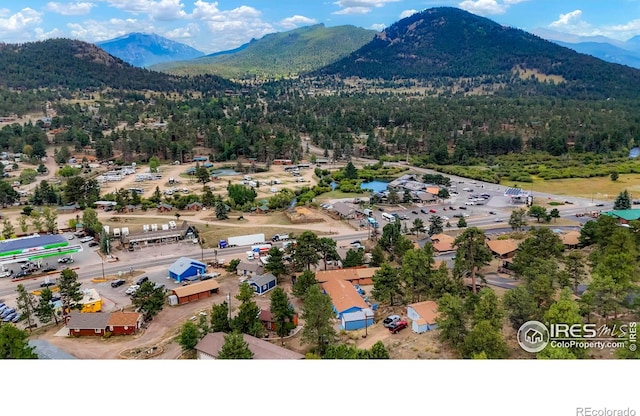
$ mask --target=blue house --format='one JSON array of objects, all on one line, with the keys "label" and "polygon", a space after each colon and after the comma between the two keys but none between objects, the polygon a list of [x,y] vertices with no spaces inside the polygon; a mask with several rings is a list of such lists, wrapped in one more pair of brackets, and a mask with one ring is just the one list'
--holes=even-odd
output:
[{"label": "blue house", "polygon": [[169,268],[169,276],[179,282],[186,280],[190,277],[205,274],[206,270],[206,265],[199,261],[185,257],[181,257],[172,264]]},{"label": "blue house", "polygon": [[256,275],[252,277],[246,281],[250,286],[252,286],[256,294],[261,295],[276,287],[277,283],[277,278],[271,273],[260,275]]},{"label": "blue house", "polygon": [[411,304],[407,306],[407,315],[411,322],[412,331],[416,333],[422,333],[437,328],[436,318],[439,316],[438,305],[435,301],[424,301],[417,303]]},{"label": "blue house", "polygon": [[331,298],[333,309],[338,319],[342,319],[343,315],[355,312],[360,312],[369,307],[361,295],[357,291],[352,283],[339,279],[331,279],[321,284],[325,294],[326,294]]},{"label": "blue house", "polygon": [[374,322],[374,314],[373,310],[369,308],[366,308],[359,311],[351,312],[342,314],[341,322],[340,327],[341,330],[356,330],[371,326]]}]

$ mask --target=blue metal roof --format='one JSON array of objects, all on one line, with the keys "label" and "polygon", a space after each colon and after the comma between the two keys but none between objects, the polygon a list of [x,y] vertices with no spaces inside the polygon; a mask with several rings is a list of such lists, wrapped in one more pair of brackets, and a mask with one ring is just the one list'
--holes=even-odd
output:
[{"label": "blue metal roof", "polygon": [[32,236],[0,241],[0,253],[39,247],[54,244],[67,242],[66,238],[62,235],[43,235],[41,236]]},{"label": "blue metal roof", "polygon": [[637,158],[639,155],[640,157],[640,148],[636,147],[633,147],[629,152],[629,158]]},{"label": "blue metal roof", "polygon": [[198,267],[206,270],[206,265],[199,261],[185,257],[181,257],[172,264],[169,268],[169,272],[178,276],[180,276],[192,266]]}]

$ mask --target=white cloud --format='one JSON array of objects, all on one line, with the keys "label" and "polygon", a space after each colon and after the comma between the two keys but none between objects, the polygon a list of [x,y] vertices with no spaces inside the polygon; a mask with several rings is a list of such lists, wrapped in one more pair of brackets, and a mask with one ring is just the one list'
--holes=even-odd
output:
[{"label": "white cloud", "polygon": [[386,25],[384,24],[372,24],[370,27],[372,30],[381,31],[385,29],[386,27]]},{"label": "white cloud", "polygon": [[458,4],[460,8],[475,14],[484,16],[485,15],[489,15],[504,14],[507,9],[503,3],[499,3],[495,0],[466,0]]},{"label": "white cloud", "polygon": [[401,12],[399,18],[402,19],[410,16],[418,12],[417,10],[413,9],[408,9],[410,10],[405,10]]},{"label": "white cloud", "polygon": [[458,4],[458,6],[463,9],[472,13],[484,16],[487,15],[492,15],[503,14],[512,6],[530,0],[465,0]]},{"label": "white cloud", "polygon": [[244,6],[229,10],[219,10],[217,2],[206,2],[201,0],[197,0],[194,5],[195,7],[192,14],[190,15],[194,22],[199,22],[204,25],[203,30],[211,33],[206,38],[208,43],[200,45],[199,49],[207,53],[215,51],[225,50],[237,47],[249,41],[253,38],[260,38],[267,34],[276,32],[276,30],[270,23],[263,21],[260,11],[252,7]]},{"label": "white cloud", "polygon": [[548,25],[551,27],[560,27],[577,24],[581,21],[582,14],[582,10],[575,10],[565,14],[560,14],[559,19]]},{"label": "white cloud", "polygon": [[0,35],[6,36],[17,35],[22,35],[24,31],[31,29],[42,22],[42,13],[36,11],[30,8],[25,8],[20,11],[12,15],[5,12],[0,19]]},{"label": "white cloud", "polygon": [[45,10],[49,11],[63,15],[71,16],[76,15],[84,15],[90,13],[92,8],[96,6],[94,3],[85,2],[67,3],[52,2],[48,2],[45,7]]},{"label": "white cloud", "polygon": [[337,15],[354,15],[365,14],[369,13],[372,9],[367,7],[348,7],[337,11],[332,13],[332,14]]},{"label": "white cloud", "polygon": [[111,6],[136,15],[141,14],[147,14],[151,19],[163,21],[178,20],[188,16],[184,9],[184,4],[179,0],[103,0]]},{"label": "white cloud", "polygon": [[68,23],[67,27],[72,38],[80,39],[89,42],[97,42],[112,39],[133,32],[152,33],[156,33],[155,28],[151,25],[135,19],[118,19],[114,18],[106,21],[87,20],[80,23]]},{"label": "white cloud", "polygon": [[286,29],[293,29],[300,26],[304,26],[316,24],[317,20],[303,16],[299,15],[295,15],[281,20],[279,23],[280,26]]},{"label": "white cloud", "polygon": [[384,7],[387,3],[391,3],[400,1],[402,0],[337,0],[334,4],[341,8],[339,9],[341,10],[331,13],[337,15],[347,15],[366,14],[370,12],[374,8]]}]

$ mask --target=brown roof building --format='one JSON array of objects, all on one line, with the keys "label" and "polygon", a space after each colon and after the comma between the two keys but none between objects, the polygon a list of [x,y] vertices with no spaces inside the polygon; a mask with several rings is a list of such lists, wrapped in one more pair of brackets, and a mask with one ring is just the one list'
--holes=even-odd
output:
[{"label": "brown roof building", "polygon": [[107,330],[115,335],[129,335],[137,333],[142,324],[142,314],[135,312],[126,312],[118,311],[116,312],[112,312],[107,323]]},{"label": "brown roof building", "polygon": [[372,277],[379,268],[380,267],[370,267],[372,268],[363,267],[361,268],[349,268],[333,270],[319,271],[316,272],[316,279],[320,284],[332,280],[338,280],[347,281],[353,284],[357,284],[364,285],[373,284]]},{"label": "brown roof building", "polygon": [[[255,337],[242,333],[244,341],[248,344],[249,349],[254,353],[253,359],[286,359],[290,360],[303,359],[303,355]],[[198,359],[217,359],[219,353],[224,343],[224,336],[228,334],[221,332],[217,332],[208,334],[198,342],[195,348]]]},{"label": "brown roof building", "polygon": [[172,289],[173,293],[177,298],[178,305],[191,302],[201,299],[209,297],[214,293],[218,292],[220,286],[218,282],[213,279],[207,280]]},{"label": "brown roof building", "polygon": [[407,315],[412,321],[412,330],[417,333],[420,333],[428,331],[437,327],[436,319],[439,315],[438,308],[438,304],[434,301],[424,301],[417,303],[411,304],[407,306]]},{"label": "brown roof building", "polygon": [[514,255],[520,244],[520,240],[508,239],[503,240],[487,240],[486,244],[492,252],[493,254],[498,256],[502,258],[508,257],[512,257]]},{"label": "brown roof building", "polygon": [[364,300],[356,290],[353,284],[347,281],[338,279],[333,279],[321,284],[325,292],[331,299],[334,310],[340,318],[344,313],[360,311],[369,307]]},{"label": "brown roof building", "polygon": [[455,238],[446,234],[440,233],[442,234],[435,234],[430,237],[433,246],[435,251],[440,252],[447,252],[455,250],[454,242]]}]

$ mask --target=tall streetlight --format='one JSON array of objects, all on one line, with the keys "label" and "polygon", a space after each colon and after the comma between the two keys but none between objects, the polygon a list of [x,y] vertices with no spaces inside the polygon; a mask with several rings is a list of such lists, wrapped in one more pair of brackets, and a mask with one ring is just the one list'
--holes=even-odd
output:
[{"label": "tall streetlight", "polygon": [[228,309],[228,315],[229,323],[231,320],[231,299],[230,301],[231,297],[229,292],[227,295]]}]

